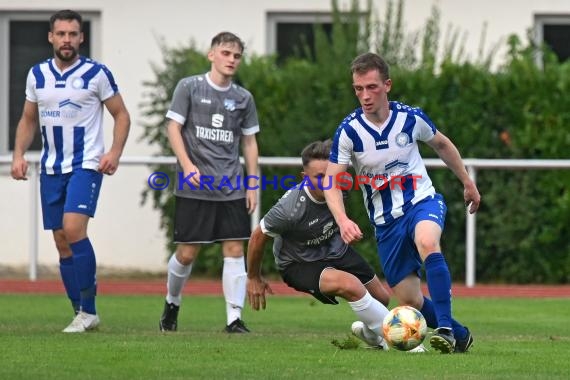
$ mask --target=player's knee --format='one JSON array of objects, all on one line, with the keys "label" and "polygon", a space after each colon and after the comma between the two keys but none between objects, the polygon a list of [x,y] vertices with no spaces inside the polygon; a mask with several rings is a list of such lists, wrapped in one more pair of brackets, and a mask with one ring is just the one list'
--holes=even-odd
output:
[{"label": "player's knee", "polygon": [[340,290],[346,293],[350,294],[359,293],[363,290],[363,286],[357,278],[353,276],[347,276],[342,278],[339,285],[340,285]]},{"label": "player's knee", "polygon": [[71,256],[71,251],[64,232],[62,228],[58,230],[54,230],[53,233],[54,242],[57,250],[59,254],[60,258],[65,258]]},{"label": "player's knee", "polygon": [[86,234],[86,230],[81,226],[76,225],[72,224],[64,224],[63,231],[63,233],[65,237],[65,241],[69,244],[69,243],[73,243],[79,241],[83,239],[87,236]]},{"label": "player's knee", "polygon": [[436,239],[430,236],[423,236],[421,237],[417,237],[416,240],[416,244],[419,252],[423,252],[427,254],[430,253],[434,252],[438,252],[442,249],[440,249],[439,240]]},{"label": "player's knee", "polygon": [[363,284],[353,275],[349,273],[337,270],[326,270],[323,274],[322,280],[324,280],[321,286],[325,285],[328,293],[334,294],[349,300],[353,300],[361,298],[366,291]]},{"label": "player's knee", "polygon": [[179,263],[183,265],[189,265],[194,262],[198,254],[199,250],[195,247],[191,245],[178,245],[176,253],[176,258]]},{"label": "player's knee", "polygon": [[226,257],[238,258],[244,256],[244,249],[243,244],[241,241],[237,241],[231,242],[228,241],[223,243],[223,256]]},{"label": "player's knee", "polygon": [[398,296],[399,305],[406,305],[411,306],[419,310],[422,308],[423,304],[423,296],[420,294],[406,294]]},{"label": "player's knee", "polygon": [[55,240],[55,242],[56,248],[59,254],[60,258],[66,258],[71,256],[72,254],[71,250],[69,246],[69,245],[65,239],[61,240]]}]

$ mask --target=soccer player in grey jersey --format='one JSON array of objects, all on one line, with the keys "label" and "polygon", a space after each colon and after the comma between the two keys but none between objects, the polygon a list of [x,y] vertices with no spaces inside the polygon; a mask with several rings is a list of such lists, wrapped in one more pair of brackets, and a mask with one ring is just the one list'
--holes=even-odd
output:
[{"label": "soccer player in grey jersey", "polygon": [[330,141],[324,142],[318,141],[310,144],[302,151],[303,173],[303,181],[284,195],[263,218],[250,237],[247,260],[248,267],[247,292],[249,303],[254,310],[265,309],[266,304],[265,293],[273,291],[261,275],[261,264],[264,247],[269,239],[273,237],[273,253],[280,273],[285,283],[296,290],[309,293],[324,304],[338,304],[335,295],[346,299],[360,320],[352,324],[352,332],[372,347],[387,348],[382,337],[382,322],[388,311],[389,296],[372,269],[359,254],[342,240],[338,227],[326,204],[322,188],[322,179],[326,171],[330,149]]},{"label": "soccer player in grey jersey", "polygon": [[248,240],[250,233],[249,214],[256,208],[257,198],[254,179],[250,178],[247,184],[243,182],[244,174],[239,159],[240,144],[248,176],[257,174],[258,148],[255,135],[260,129],[253,96],[245,89],[231,81],[241,61],[244,45],[240,38],[230,32],[222,32],[213,37],[208,57],[212,64],[209,72],[180,80],[174,92],[171,105],[166,116],[169,120],[167,127],[169,140],[177,159],[177,177],[175,193],[175,217],[174,240],[177,245],[176,253],[171,256],[168,265],[167,293],[163,314],[159,322],[160,331],[175,331],[183,287],[190,275],[193,263],[204,243],[221,242],[224,259],[222,281],[226,304],[227,324],[224,331],[231,333],[250,332],[241,319],[241,312],[245,299],[245,264],[243,250],[243,240]]}]

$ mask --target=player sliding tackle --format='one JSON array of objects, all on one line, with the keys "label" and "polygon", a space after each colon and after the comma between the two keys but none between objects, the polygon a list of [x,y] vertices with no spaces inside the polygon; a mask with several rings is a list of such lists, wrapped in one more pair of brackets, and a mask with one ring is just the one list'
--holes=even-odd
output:
[{"label": "player sliding tackle", "polygon": [[389,296],[372,269],[358,253],[343,241],[333,217],[326,204],[322,188],[317,182],[325,175],[331,146],[329,141],[324,142],[318,141],[310,144],[302,151],[303,175],[311,181],[314,186],[298,186],[288,191],[270,210],[262,219],[250,238],[247,257],[247,295],[249,303],[254,310],[266,309],[266,292],[272,293],[271,288],[261,275],[261,263],[265,244],[273,237],[273,253],[280,273],[285,283],[290,287],[310,294],[324,304],[338,304],[336,296],[346,299],[359,320],[352,325],[352,333],[372,347],[387,349],[387,345],[382,337],[382,322],[388,311]]}]

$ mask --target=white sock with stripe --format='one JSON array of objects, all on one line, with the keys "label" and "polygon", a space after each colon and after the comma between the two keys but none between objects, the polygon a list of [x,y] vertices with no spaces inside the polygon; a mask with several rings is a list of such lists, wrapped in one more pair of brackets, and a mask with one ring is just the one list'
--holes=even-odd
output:
[{"label": "white sock with stripe", "polygon": [[179,262],[176,258],[176,254],[173,254],[170,259],[168,263],[167,291],[166,300],[168,303],[172,303],[179,306],[181,302],[182,291],[191,273],[192,269],[192,263],[188,265],[184,265]]},{"label": "white sock with stripe", "polygon": [[362,321],[367,328],[378,335],[383,336],[382,327],[383,319],[390,311],[381,303],[370,295],[367,291],[366,294],[359,300],[348,303],[351,307],[358,317],[358,320]]}]

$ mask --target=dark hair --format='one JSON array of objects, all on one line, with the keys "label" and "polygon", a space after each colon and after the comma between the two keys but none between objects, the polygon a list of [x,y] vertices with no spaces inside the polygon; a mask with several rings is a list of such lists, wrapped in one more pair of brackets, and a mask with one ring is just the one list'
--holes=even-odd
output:
[{"label": "dark hair", "polygon": [[74,11],[67,9],[65,10],[61,10],[57,12],[51,16],[49,21],[50,25],[50,31],[53,31],[55,21],[59,20],[63,20],[70,21],[74,20],[78,21],[80,28],[81,31],[82,29],[82,18],[80,14]]},{"label": "dark hair", "polygon": [[302,161],[302,165],[305,166],[314,160],[327,160],[329,159],[332,143],[331,139],[328,139],[324,141],[317,141],[313,142],[304,148],[301,154]]},{"label": "dark hair", "polygon": [[219,45],[226,43],[231,44],[237,44],[240,48],[242,52],[244,51],[245,47],[245,45],[243,41],[236,35],[230,32],[223,31],[214,36],[211,42],[211,46],[212,48]]},{"label": "dark hair", "polygon": [[377,54],[368,52],[370,53],[364,53],[358,56],[352,61],[351,66],[351,73],[363,74],[369,71],[373,70],[377,70],[383,80],[390,79],[389,66],[383,58]]}]

